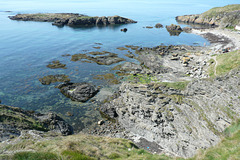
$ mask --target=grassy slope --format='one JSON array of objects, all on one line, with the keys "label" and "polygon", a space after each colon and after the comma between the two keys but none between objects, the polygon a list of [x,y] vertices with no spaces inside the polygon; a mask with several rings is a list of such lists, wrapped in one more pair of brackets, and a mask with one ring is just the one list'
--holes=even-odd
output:
[{"label": "grassy slope", "polygon": [[[217,56],[216,59],[218,63],[216,67],[216,72],[217,76],[222,75],[230,71],[231,70],[240,66],[240,50],[239,50],[231,52],[222,54]],[[213,77],[215,76],[214,73],[214,67],[216,64],[216,62],[212,59],[211,58],[210,63],[209,69],[208,71],[210,76]]]},{"label": "grassy slope", "polygon": [[202,16],[207,18],[211,18],[221,14],[234,11],[239,10],[240,10],[240,4],[236,4],[232,5],[228,5],[223,7],[216,7],[209,10],[203,13]]},{"label": "grassy slope", "polygon": [[[154,160],[161,159],[169,159],[163,155],[155,155],[151,154],[144,150],[137,148],[132,142],[128,140],[122,139],[103,137],[92,136],[90,135],[79,134],[65,137],[57,137],[50,140],[46,140],[38,142],[27,139],[18,142],[13,145],[9,145],[2,147],[0,144],[0,147],[9,151],[23,150],[28,151],[26,150],[38,151],[34,153],[32,152],[23,152],[15,154],[11,159],[18,159],[16,160],[25,159],[32,159],[40,157],[44,160],[44,155],[52,157],[48,159],[56,159],[60,157],[64,160],[73,159],[71,160],[86,159],[99,159],[97,158],[106,159],[122,159],[126,160],[130,159],[140,159],[138,160],[146,159],[150,159]],[[0,148],[0,154],[1,150]]]}]

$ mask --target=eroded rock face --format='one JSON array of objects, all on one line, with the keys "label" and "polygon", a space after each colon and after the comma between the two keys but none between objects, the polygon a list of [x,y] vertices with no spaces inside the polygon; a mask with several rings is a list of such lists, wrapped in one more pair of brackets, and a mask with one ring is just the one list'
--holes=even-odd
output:
[{"label": "eroded rock face", "polygon": [[37,113],[30,111],[26,111],[20,108],[7,106],[5,105],[0,105],[0,142],[5,140],[19,136],[20,136],[22,131],[27,130],[47,131],[51,131],[62,134],[63,135],[68,135],[73,134],[73,130],[71,126],[65,122],[62,118],[58,116],[54,113],[43,114]]},{"label": "eroded rock face", "polygon": [[103,106],[102,111],[109,115],[112,118],[117,118],[118,122],[132,135],[143,138],[151,142],[155,142],[160,145],[163,151],[176,156],[185,157],[190,157],[196,154],[197,150],[203,148],[207,148],[218,143],[221,139],[221,135],[226,127],[230,125],[231,122],[240,117],[240,112],[239,107],[240,99],[238,98],[240,86],[239,80],[240,70],[238,69],[233,71],[225,76],[219,77],[211,81],[202,79],[191,82],[185,90],[179,90],[155,83],[149,84],[141,84],[123,83],[120,88],[118,97]]},{"label": "eroded rock face", "polygon": [[82,102],[86,102],[87,101],[98,93],[99,90],[92,85],[87,83],[65,83],[57,86],[57,88],[59,88],[62,94],[74,101]]},{"label": "eroded rock face", "polygon": [[136,21],[126,18],[118,16],[114,16],[104,17],[106,16],[100,17],[92,17],[84,15],[79,14],[67,13],[40,13],[36,14],[18,14],[14,16],[10,16],[8,17],[12,20],[27,21],[34,21],[49,22],[53,22],[52,25],[61,26],[59,27],[66,25],[73,27],[82,26],[104,25],[108,25],[111,24],[115,25],[116,24],[120,24],[137,23]]},{"label": "eroded rock face", "polygon": [[224,12],[216,14],[215,16],[203,14],[190,15],[178,16],[176,18],[177,21],[180,22],[204,25],[212,26],[228,27],[235,27],[240,21],[240,11],[233,11],[229,12]]}]

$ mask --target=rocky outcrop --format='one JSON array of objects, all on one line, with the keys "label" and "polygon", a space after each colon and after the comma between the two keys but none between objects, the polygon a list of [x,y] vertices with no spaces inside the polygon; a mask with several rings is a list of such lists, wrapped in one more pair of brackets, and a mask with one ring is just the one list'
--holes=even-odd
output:
[{"label": "rocky outcrop", "polygon": [[178,25],[172,24],[168,26],[166,26],[167,31],[169,32],[171,36],[179,36],[182,31],[183,31],[181,27]]},{"label": "rocky outcrop", "polygon": [[163,25],[159,23],[158,22],[155,26],[155,28],[163,28]]},{"label": "rocky outcrop", "polygon": [[67,25],[72,27],[83,26],[103,25],[107,25],[112,24],[112,25],[119,24],[138,23],[136,21],[126,18],[118,16],[114,16],[104,17],[106,16],[100,17],[92,17],[84,15],[79,14],[67,13],[41,13],[37,14],[18,14],[14,16],[10,16],[8,17],[12,20],[27,21],[34,21],[49,22],[53,22],[52,25],[61,26]]},{"label": "rocky outcrop", "polygon": [[29,130],[46,131],[44,132],[51,131],[62,134],[63,135],[68,135],[73,134],[73,130],[71,126],[68,124],[61,118],[54,113],[43,114],[32,112],[34,111],[26,111],[20,108],[7,106],[5,105],[0,105],[0,142],[5,140],[19,136],[20,136],[22,131]]},{"label": "rocky outcrop", "polygon": [[72,83],[68,82],[70,83],[66,83],[58,85],[57,88],[59,88],[62,94],[74,101],[82,102],[86,102],[87,101],[98,93],[99,90],[92,85],[91,85],[87,83]]},{"label": "rocky outcrop", "polygon": [[225,76],[217,78],[212,81],[206,80],[197,80],[190,83],[184,91],[179,90],[159,84],[140,84],[124,83],[121,85],[118,98],[117,98],[103,106],[103,111],[113,118],[117,118],[118,122],[130,133],[132,139],[135,137],[141,137],[151,142],[155,142],[160,145],[164,152],[173,155],[183,157],[190,157],[196,154],[197,150],[207,148],[218,143],[221,139],[221,135],[225,128],[235,119],[240,117],[240,113],[239,106],[240,100],[238,96],[238,92],[240,88],[239,78],[240,74],[240,70],[235,70]]},{"label": "rocky outcrop", "polygon": [[176,19],[179,22],[189,23],[205,25],[213,26],[228,27],[235,27],[240,21],[240,5],[238,4],[236,5],[230,5],[223,7],[214,8],[208,11],[201,14],[191,15],[177,16]]}]

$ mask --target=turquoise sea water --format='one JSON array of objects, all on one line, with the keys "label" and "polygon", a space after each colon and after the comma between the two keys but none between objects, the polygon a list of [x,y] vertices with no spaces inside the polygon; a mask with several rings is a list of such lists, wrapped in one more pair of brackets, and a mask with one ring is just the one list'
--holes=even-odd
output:
[{"label": "turquoise sea water", "polygon": [[[179,15],[201,13],[213,7],[221,6],[238,3],[238,0],[214,0],[210,1],[206,0],[167,0],[135,0],[131,1],[123,0],[116,0],[114,1],[106,0],[9,0],[5,1],[0,0],[0,99],[3,104],[21,107],[25,109],[43,112],[53,111],[61,115],[78,130],[87,127],[96,122],[99,118],[98,112],[94,110],[94,107],[90,102],[85,104],[74,102],[64,97],[55,87],[56,83],[45,87],[37,80],[44,76],[52,74],[67,74],[73,82],[91,82],[97,85],[101,85],[100,81],[93,80],[93,76],[97,74],[107,73],[112,66],[100,66],[96,64],[92,64],[77,62],[71,62],[69,57],[62,57],[63,54],[69,54],[84,53],[84,50],[93,51],[98,51],[92,47],[99,46],[94,43],[102,43],[100,51],[106,50],[116,53],[122,58],[126,52],[115,49],[127,45],[136,45],[146,47],[151,47],[163,44],[168,45],[173,44],[202,45],[208,42],[203,38],[194,34],[181,33],[180,36],[170,36],[168,32],[164,29],[147,29],[142,27],[149,26],[153,26],[157,23],[161,23],[165,26],[175,22],[175,17]],[[100,28],[96,27],[92,28],[73,28],[67,27],[59,28],[46,22],[29,22],[13,21],[7,18],[8,16],[20,13],[79,13],[91,16],[109,16],[118,15],[138,21],[138,24],[130,24],[121,26]],[[67,69],[50,69],[45,66],[53,60],[59,60],[63,63],[67,64]],[[65,117],[67,111],[74,113],[74,117]],[[124,33],[119,30],[124,27],[128,28],[128,32]]]}]

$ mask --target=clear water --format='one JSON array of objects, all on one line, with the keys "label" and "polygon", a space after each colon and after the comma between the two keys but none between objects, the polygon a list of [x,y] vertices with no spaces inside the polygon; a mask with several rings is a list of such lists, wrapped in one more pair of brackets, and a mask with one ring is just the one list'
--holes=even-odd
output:
[{"label": "clear water", "polygon": [[[102,85],[102,83],[93,79],[93,75],[107,73],[112,66],[99,66],[96,64],[92,64],[77,62],[71,62],[69,57],[62,57],[63,54],[69,54],[84,53],[83,50],[94,51],[95,43],[103,43],[101,50],[111,51],[118,54],[122,58],[126,52],[115,49],[127,45],[134,45],[151,47],[163,44],[168,45],[173,44],[202,45],[209,42],[199,36],[185,33],[181,33],[180,36],[170,36],[168,32],[164,29],[147,29],[142,27],[149,26],[153,26],[157,23],[161,23],[165,26],[175,22],[175,17],[179,15],[201,13],[213,7],[238,3],[238,0],[193,0],[184,0],[180,1],[174,0],[153,0],[149,1],[145,0],[132,1],[122,0],[87,0],[6,0],[0,0],[0,99],[3,104],[21,107],[25,109],[43,112],[53,111],[61,115],[78,130],[89,127],[99,119],[100,115],[94,108],[98,106],[89,103],[81,103],[73,102],[63,96],[55,87],[56,83],[48,86],[41,85],[38,79],[44,76],[52,74],[67,74],[73,82],[91,82],[97,85]],[[96,27],[92,28],[73,28],[67,27],[59,28],[46,22],[29,22],[13,21],[7,18],[10,15],[14,15],[20,13],[63,13],[61,12],[86,14],[90,16],[109,16],[118,15],[138,21],[138,24],[130,24],[121,26],[100,28]],[[53,60],[59,60],[63,63],[67,64],[67,69],[50,69],[45,66]],[[74,113],[73,117],[64,116],[67,111]],[[120,28],[129,28],[127,33],[120,32]]]}]

